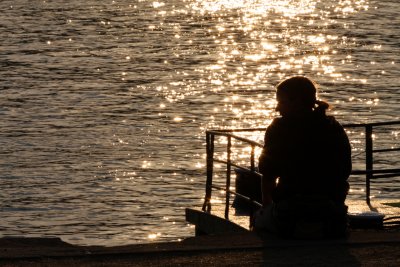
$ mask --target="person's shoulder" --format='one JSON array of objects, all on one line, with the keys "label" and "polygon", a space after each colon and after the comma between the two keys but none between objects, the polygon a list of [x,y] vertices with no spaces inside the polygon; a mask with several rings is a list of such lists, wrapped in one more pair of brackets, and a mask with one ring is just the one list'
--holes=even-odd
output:
[{"label": "person's shoulder", "polygon": [[283,119],[282,117],[277,117],[273,119],[270,125],[270,126],[274,126],[278,125],[282,123]]},{"label": "person's shoulder", "polygon": [[267,131],[274,131],[282,127],[283,127],[284,123],[284,122],[283,118],[279,117],[275,118],[274,118],[267,128]]},{"label": "person's shoulder", "polygon": [[343,128],[341,124],[339,122],[334,116],[330,115],[331,116],[326,116],[326,119],[327,121],[330,126]]},{"label": "person's shoulder", "polygon": [[326,116],[326,119],[328,127],[331,131],[339,133],[344,133],[345,131],[341,123],[333,116]]},{"label": "person's shoulder", "polygon": [[268,135],[269,137],[279,135],[279,133],[283,127],[282,124],[282,118],[278,117],[279,118],[274,118],[270,124],[268,126],[266,130],[265,134],[266,138]]}]

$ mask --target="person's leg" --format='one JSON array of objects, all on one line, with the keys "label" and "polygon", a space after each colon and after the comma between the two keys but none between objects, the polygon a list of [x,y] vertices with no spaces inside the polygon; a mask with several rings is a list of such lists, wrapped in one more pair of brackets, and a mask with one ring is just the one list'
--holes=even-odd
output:
[{"label": "person's leg", "polygon": [[274,217],[274,212],[275,206],[273,203],[257,211],[254,216],[254,229],[257,231],[265,231],[273,233],[277,233],[277,228],[276,223]]}]

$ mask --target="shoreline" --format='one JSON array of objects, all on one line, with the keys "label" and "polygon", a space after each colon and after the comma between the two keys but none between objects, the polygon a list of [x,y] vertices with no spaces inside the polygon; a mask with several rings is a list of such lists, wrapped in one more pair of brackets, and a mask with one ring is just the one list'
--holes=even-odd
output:
[{"label": "shoreline", "polygon": [[348,238],[344,239],[307,241],[303,240],[286,240],[269,237],[261,237],[252,232],[224,235],[190,237],[180,242],[172,242],[136,244],[112,247],[94,246],[78,246],[67,243],[58,238],[23,238],[16,237],[0,239],[0,266],[127,266],[228,266],[257,265],[286,266],[290,265],[305,266],[334,266],[339,264],[347,266],[372,266],[378,264],[382,266],[400,266],[400,231],[389,231],[364,230],[351,232]]}]

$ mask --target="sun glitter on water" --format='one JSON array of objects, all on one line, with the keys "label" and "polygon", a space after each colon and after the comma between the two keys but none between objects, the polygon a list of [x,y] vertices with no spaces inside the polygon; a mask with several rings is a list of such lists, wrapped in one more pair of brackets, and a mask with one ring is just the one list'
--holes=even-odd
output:
[{"label": "sun glitter on water", "polygon": [[153,234],[149,234],[148,237],[149,240],[154,240],[160,237],[161,235],[161,233],[151,233]]}]

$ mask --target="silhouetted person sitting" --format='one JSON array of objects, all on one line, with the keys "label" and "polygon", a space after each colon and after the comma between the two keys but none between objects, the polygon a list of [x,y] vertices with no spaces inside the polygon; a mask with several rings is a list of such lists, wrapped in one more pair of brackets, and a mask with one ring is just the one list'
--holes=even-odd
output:
[{"label": "silhouetted person sitting", "polygon": [[333,116],[327,116],[325,112],[329,105],[325,102],[316,99],[316,85],[308,78],[299,76],[290,78],[278,84],[276,93],[277,103],[276,111],[280,112],[281,118],[275,118],[266,130],[264,147],[259,160],[259,170],[263,174],[262,183],[262,201],[263,207],[255,216],[254,226],[256,230],[264,230],[277,233],[281,236],[299,238],[313,238],[336,237],[344,236],[346,232],[347,220],[347,207],[344,202],[349,188],[347,180],[351,171],[351,149],[348,138],[342,126],[337,122]]}]

